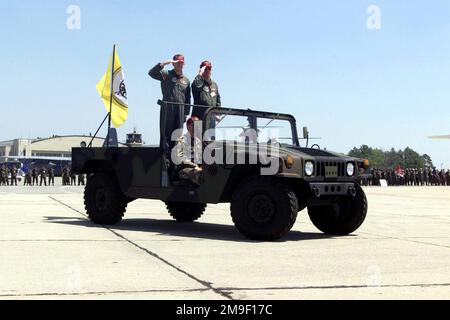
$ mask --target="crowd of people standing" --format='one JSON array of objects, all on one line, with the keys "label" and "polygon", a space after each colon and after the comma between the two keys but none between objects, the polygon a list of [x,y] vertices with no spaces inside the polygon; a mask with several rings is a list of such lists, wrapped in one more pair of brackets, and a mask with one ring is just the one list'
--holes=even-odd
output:
[{"label": "crowd of people standing", "polygon": [[371,169],[369,174],[362,174],[360,177],[360,184],[366,186],[381,186],[381,180],[385,180],[388,186],[450,186],[450,170],[439,170],[435,168],[409,168],[404,170],[396,168],[398,169]]},{"label": "crowd of people standing", "polygon": [[[17,186],[23,179],[23,186],[55,186],[55,170],[52,166],[39,168],[25,169],[19,168],[15,165],[10,168],[4,164],[0,167],[0,186]],[[68,166],[62,169],[62,185],[65,186],[85,185],[85,175],[76,175]]]}]

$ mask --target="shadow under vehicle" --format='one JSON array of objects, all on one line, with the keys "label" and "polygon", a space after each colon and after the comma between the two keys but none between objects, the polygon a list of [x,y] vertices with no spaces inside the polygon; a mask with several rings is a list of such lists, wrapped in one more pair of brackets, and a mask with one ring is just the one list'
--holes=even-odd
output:
[{"label": "shadow under vehicle", "polygon": [[[165,142],[165,108],[176,108],[177,104],[158,101],[161,108],[161,143],[159,147],[119,148],[115,147],[95,148],[74,148],[72,152],[72,168],[76,174],[88,174],[84,197],[88,217],[96,224],[113,225],[122,221],[128,203],[139,198],[160,200],[165,202],[172,217],[181,222],[194,222],[202,216],[208,204],[231,203],[231,215],[236,228],[248,238],[258,240],[276,240],[287,234],[295,223],[298,213],[306,208],[313,224],[324,233],[332,235],[347,235],[357,230],[365,220],[368,206],[364,191],[356,182],[359,169],[365,165],[364,161],[315,148],[301,148],[295,118],[286,114],[227,108],[208,108],[201,128],[205,133],[201,150],[205,155],[207,151],[216,159],[211,163],[204,162],[201,182],[199,186],[178,178],[170,158],[171,151]],[[308,140],[308,132],[304,129],[304,135]],[[263,172],[272,171],[270,176]]]}]

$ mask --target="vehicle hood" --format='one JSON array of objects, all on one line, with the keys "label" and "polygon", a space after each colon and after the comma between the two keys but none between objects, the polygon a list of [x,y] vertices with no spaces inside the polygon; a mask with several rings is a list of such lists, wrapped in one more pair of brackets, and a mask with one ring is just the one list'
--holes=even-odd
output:
[{"label": "vehicle hood", "polygon": [[284,147],[279,151],[284,153],[303,158],[308,158],[321,159],[325,158],[327,159],[331,159],[335,158],[337,160],[354,160],[354,158],[341,154],[331,151],[307,148],[295,147]]}]

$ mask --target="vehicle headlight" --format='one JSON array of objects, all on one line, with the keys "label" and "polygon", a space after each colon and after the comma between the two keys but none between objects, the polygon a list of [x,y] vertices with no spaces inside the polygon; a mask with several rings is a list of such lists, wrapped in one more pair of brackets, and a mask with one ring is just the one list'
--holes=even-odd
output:
[{"label": "vehicle headlight", "polygon": [[349,176],[353,176],[355,172],[355,167],[353,163],[348,163],[347,166],[347,175]]},{"label": "vehicle headlight", "polygon": [[312,176],[314,172],[314,163],[311,161],[307,161],[305,164],[305,174],[308,176]]}]

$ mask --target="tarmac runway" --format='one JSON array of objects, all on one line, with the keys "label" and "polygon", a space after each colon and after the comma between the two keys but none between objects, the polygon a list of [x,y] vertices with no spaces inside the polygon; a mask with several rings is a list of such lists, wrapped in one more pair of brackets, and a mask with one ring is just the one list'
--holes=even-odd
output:
[{"label": "tarmac runway", "polygon": [[450,187],[412,187],[366,188],[369,204],[369,212],[365,224],[354,235],[343,237],[329,237],[319,232],[310,222],[306,211],[301,212],[294,228],[285,239],[275,242],[261,242],[249,241],[238,233],[233,226],[228,205],[210,205],[203,219],[193,224],[180,224],[171,220],[163,204],[157,201],[139,200],[130,204],[125,219],[121,224],[108,228],[91,224],[86,218],[83,204],[82,187],[0,187],[0,299],[234,299],[239,300],[262,299],[450,299]]}]

